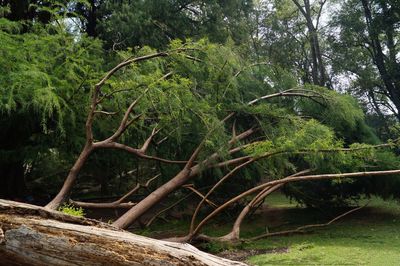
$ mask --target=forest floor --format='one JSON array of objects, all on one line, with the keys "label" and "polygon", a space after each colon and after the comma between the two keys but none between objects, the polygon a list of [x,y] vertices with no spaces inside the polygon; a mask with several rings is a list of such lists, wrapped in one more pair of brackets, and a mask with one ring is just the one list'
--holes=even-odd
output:
[{"label": "forest floor", "polygon": [[[237,245],[217,244],[204,244],[199,247],[217,255],[232,259],[245,261],[251,265],[383,265],[387,266],[394,265],[400,265],[400,203],[393,201],[386,201],[376,198],[372,198],[368,206],[326,227],[311,230],[307,233],[287,236],[277,236]],[[345,210],[335,210],[335,214],[326,210],[308,209],[299,207],[292,203],[281,194],[277,192],[269,197],[265,206],[260,212],[254,215],[243,224],[241,237],[246,238],[259,235],[268,231],[273,232],[297,228],[303,225],[327,222]],[[180,219],[153,225],[150,229],[144,230],[142,234],[154,237],[163,237],[175,235],[184,235],[187,230],[187,221]],[[230,227],[222,221],[217,223],[213,223],[203,229],[205,234],[219,236],[229,231]]]}]

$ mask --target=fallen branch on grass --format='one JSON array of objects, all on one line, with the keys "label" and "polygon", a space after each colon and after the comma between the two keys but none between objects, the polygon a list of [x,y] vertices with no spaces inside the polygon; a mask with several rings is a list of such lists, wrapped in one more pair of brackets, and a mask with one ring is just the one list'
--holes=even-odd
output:
[{"label": "fallen branch on grass", "polygon": [[243,239],[243,241],[253,241],[268,237],[277,236],[289,235],[299,233],[305,233],[305,230],[315,228],[319,228],[328,226],[337,221],[365,207],[370,203],[368,202],[367,204],[358,207],[344,213],[338,216],[326,223],[318,224],[314,224],[302,226],[292,230],[289,230],[277,232],[267,233],[254,237],[246,239]]}]

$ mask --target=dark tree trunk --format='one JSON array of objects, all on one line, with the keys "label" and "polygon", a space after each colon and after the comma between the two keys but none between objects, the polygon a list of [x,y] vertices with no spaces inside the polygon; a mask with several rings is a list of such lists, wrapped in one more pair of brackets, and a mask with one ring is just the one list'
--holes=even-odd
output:
[{"label": "dark tree trunk", "polygon": [[[303,7],[298,0],[292,0],[293,2],[298,8],[301,13],[305,18],[309,36],[309,41],[311,52],[311,73],[313,84],[321,86],[326,86],[327,82],[326,73],[321,51],[318,34],[318,30],[317,26],[314,26],[312,10],[311,9],[311,5],[309,0],[303,0]],[[321,11],[324,4],[325,3],[321,3]],[[318,20],[317,23],[318,26]]]},{"label": "dark tree trunk", "polygon": [[[400,121],[400,76],[398,72],[399,67],[397,61],[391,62],[387,62],[385,59],[386,57],[383,50],[379,36],[379,30],[374,23],[372,12],[368,0],[361,0],[363,6],[369,37],[371,41],[373,52],[373,58],[374,62],[378,69],[380,75],[392,102],[395,106],[397,110],[397,116]],[[387,36],[389,39],[389,49],[391,41],[390,28]]]},{"label": "dark tree trunk", "polygon": [[11,0],[9,4],[10,6],[10,14],[6,17],[9,19],[14,21],[25,20],[29,18],[28,12],[29,6],[29,0]]},{"label": "dark tree trunk", "polygon": [[97,13],[96,0],[91,0],[90,3],[90,9],[89,9],[87,17],[86,32],[89,35],[87,36],[96,37],[97,35],[96,29],[97,23]]}]

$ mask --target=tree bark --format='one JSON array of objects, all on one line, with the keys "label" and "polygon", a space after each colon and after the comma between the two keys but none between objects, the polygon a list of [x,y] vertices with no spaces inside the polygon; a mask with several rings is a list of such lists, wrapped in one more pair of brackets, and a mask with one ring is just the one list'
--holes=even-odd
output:
[{"label": "tree bark", "polygon": [[152,239],[117,229],[109,225],[93,220],[71,216],[36,206],[4,200],[0,200],[0,265],[104,265],[108,264],[117,265],[236,265],[245,265],[244,263],[236,262],[217,257],[203,252],[188,244],[182,244]]},{"label": "tree bark", "polygon": [[306,24],[308,29],[309,40],[311,53],[312,65],[312,70],[311,68],[312,74],[313,84],[322,86],[326,86],[326,73],[321,51],[320,46],[318,34],[318,28],[320,16],[324,5],[326,1],[320,1],[320,8],[319,13],[316,19],[316,26],[314,26],[312,10],[311,4],[309,0],[303,0],[303,7],[298,0],[291,0],[297,7],[306,20]]},{"label": "tree bark", "polygon": [[[139,218],[146,212],[156,204],[160,201],[166,197],[172,192],[181,186],[190,179],[192,170],[185,168],[180,172],[172,179],[157,189],[133,207],[113,223],[114,226],[125,229]],[[196,165],[194,168],[198,168]]]},{"label": "tree bark", "polygon": [[72,188],[79,173],[89,157],[93,150],[92,145],[91,143],[87,142],[84,148],[73,166],[70,171],[61,189],[54,199],[46,205],[46,208],[51,209],[56,209],[63,203],[68,201]]}]

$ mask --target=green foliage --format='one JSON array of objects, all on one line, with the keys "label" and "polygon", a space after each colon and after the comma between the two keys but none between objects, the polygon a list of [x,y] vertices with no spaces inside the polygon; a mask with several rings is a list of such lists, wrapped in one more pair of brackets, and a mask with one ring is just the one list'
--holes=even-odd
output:
[{"label": "green foliage", "polygon": [[90,15],[97,16],[98,20],[96,30],[97,34],[105,43],[107,48],[125,49],[129,47],[134,48],[149,45],[156,48],[166,48],[171,39],[183,39],[189,37],[197,38],[208,37],[212,42],[225,43],[228,37],[233,37],[237,43],[244,41],[248,38],[249,34],[247,23],[250,14],[252,10],[252,1],[242,0],[223,1],[215,0],[210,0],[201,2],[195,1],[158,1],[154,0],[136,1],[105,1],[99,3],[98,12]]},{"label": "green foliage", "polygon": [[2,96],[0,103],[0,110],[3,115],[10,115],[14,113],[26,113],[33,112],[39,120],[44,132],[48,132],[48,126],[50,118],[56,123],[58,131],[64,133],[64,116],[69,114],[68,120],[74,121],[74,110],[68,106],[69,97],[73,97],[75,93],[82,93],[82,90],[89,80],[89,64],[98,64],[100,61],[94,57],[94,51],[99,48],[99,43],[83,39],[77,43],[72,36],[68,36],[64,33],[56,34],[48,34],[45,29],[31,33],[26,33],[21,35],[9,33],[10,25],[14,25],[13,29],[17,29],[19,23],[11,23],[2,19],[7,28],[0,32],[0,37],[4,46],[0,62],[2,71],[0,80]]},{"label": "green foliage", "polygon": [[342,143],[335,141],[334,131],[313,119],[306,121],[299,119],[293,121],[290,130],[287,130],[286,134],[277,136],[273,141],[271,140],[256,142],[246,147],[245,152],[255,157],[264,155],[268,153],[270,154],[282,152],[286,152],[295,153],[305,149],[312,150],[333,149]]},{"label": "green foliage", "polygon": [[[318,207],[341,206],[350,204],[359,199],[361,195],[369,196],[374,195],[386,199],[400,197],[396,188],[399,184],[399,180],[397,176],[385,176],[384,178],[366,177],[355,179],[342,179],[306,182],[306,181],[285,186],[284,191],[289,197],[307,206]],[[318,157],[314,157],[314,166],[318,173],[329,173],[358,172],[397,169],[400,167],[397,156],[392,152],[385,150],[373,149],[370,145],[354,143],[349,147],[357,150],[349,152],[341,152],[324,154]]]},{"label": "green foliage", "polygon": [[[99,42],[82,36],[78,38],[69,34],[60,26],[49,25],[45,26],[36,25],[27,32],[23,31],[25,23],[9,21],[3,18],[0,21],[0,41],[2,45],[0,60],[0,121],[2,129],[0,133],[0,156],[6,170],[8,164],[17,163],[25,166],[28,170],[32,170],[32,165],[41,165],[40,160],[54,159],[54,165],[59,165],[59,161],[68,164],[82,144],[82,136],[76,132],[82,132],[81,121],[86,117],[85,113],[90,87],[98,73],[102,61]],[[4,179],[11,179],[15,177],[4,175]],[[53,156],[52,151],[56,153],[59,157]],[[39,176],[28,176],[34,179]]]},{"label": "green foliage", "polygon": [[59,211],[66,214],[79,217],[84,217],[85,215],[84,210],[80,207],[76,207],[72,204],[64,203],[66,204],[64,204],[58,208],[58,212]]},{"label": "green foliage", "polygon": [[363,112],[356,100],[348,94],[340,94],[334,91],[315,86],[308,85],[306,88],[322,94],[324,99],[320,104],[306,99],[302,99],[297,103],[297,107],[301,110],[302,114],[310,116],[318,120],[332,128],[336,133],[337,137],[343,139],[346,143],[361,142],[375,144],[379,142],[378,139],[370,128],[366,125]]}]

